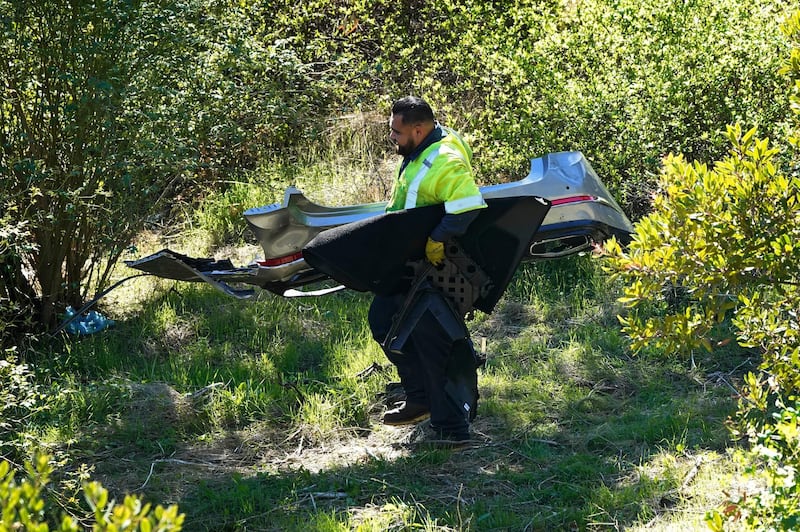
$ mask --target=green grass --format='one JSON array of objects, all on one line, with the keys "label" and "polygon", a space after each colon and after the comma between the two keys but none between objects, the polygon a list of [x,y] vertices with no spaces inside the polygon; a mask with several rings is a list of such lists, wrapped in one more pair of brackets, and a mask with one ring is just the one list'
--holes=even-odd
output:
[{"label": "green grass", "polygon": [[[403,445],[411,430],[381,426],[381,391],[396,376],[371,338],[365,321],[370,296],[347,291],[316,299],[286,299],[263,292],[254,302],[235,301],[201,284],[154,283],[136,311],[129,311],[114,328],[86,338],[73,338],[32,362],[50,387],[51,409],[37,417],[29,432],[64,462],[67,471],[89,466],[116,498],[133,491],[156,503],[179,503],[189,530],[532,530],[701,529],[704,512],[724,502],[725,492],[741,470],[724,423],[736,406],[729,387],[719,377],[732,382],[747,356],[734,350],[691,361],[632,356],[618,328],[614,295],[590,256],[522,267],[493,314],[477,316],[470,324],[475,339],[487,338],[488,363],[480,376],[481,404],[474,428],[477,445],[454,453]],[[121,300],[143,289],[132,285],[115,296]],[[360,375],[375,363],[375,372]]]}]

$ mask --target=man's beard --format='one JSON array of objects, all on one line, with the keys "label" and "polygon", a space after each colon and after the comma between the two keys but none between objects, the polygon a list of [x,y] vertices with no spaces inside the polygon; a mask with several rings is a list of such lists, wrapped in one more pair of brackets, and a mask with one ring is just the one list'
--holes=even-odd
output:
[{"label": "man's beard", "polygon": [[406,144],[402,145],[398,143],[396,146],[397,155],[398,154],[405,157],[411,154],[415,150],[417,146],[413,140],[409,140]]}]

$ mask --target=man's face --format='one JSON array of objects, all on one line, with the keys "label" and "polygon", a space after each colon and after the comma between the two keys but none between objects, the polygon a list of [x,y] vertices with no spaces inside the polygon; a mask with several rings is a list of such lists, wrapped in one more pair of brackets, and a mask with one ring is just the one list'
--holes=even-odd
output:
[{"label": "man's face", "polygon": [[420,127],[419,125],[409,125],[404,122],[402,115],[396,115],[392,114],[389,121],[390,131],[389,138],[395,143],[397,153],[402,156],[406,156],[412,153],[419,143],[418,139]]}]

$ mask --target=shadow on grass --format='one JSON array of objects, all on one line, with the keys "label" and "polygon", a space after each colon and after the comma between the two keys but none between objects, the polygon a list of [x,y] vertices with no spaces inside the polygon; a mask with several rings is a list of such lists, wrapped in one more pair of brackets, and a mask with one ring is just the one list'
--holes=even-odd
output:
[{"label": "shadow on grass", "polygon": [[[486,411],[475,425],[476,446],[458,451],[406,448],[390,457],[397,445],[376,446],[369,438],[322,443],[299,452],[287,445],[282,451],[282,460],[262,462],[246,472],[203,475],[180,500],[190,530],[326,530],[331,520],[350,528],[362,523],[367,530],[400,529],[429,526],[460,530],[552,530],[624,528],[670,510],[680,498],[680,489],[697,455],[707,451],[724,449],[728,442],[723,422],[733,406],[726,393],[712,385],[705,390],[661,371],[648,371],[638,390],[622,394],[585,387],[583,398],[545,404],[530,395],[525,400],[499,392],[487,399]],[[516,426],[497,410],[497,401],[510,408],[537,410],[538,419],[525,426]],[[319,468],[319,454],[333,451],[338,444],[350,448],[350,455],[338,464],[335,458]],[[404,435],[394,433],[395,443]],[[291,455],[291,467],[284,460]]]},{"label": "shadow on grass", "polygon": [[[256,303],[238,303],[197,288],[171,292],[154,301],[140,317],[110,334],[75,345],[53,368],[75,371],[87,396],[116,379],[127,379],[127,394],[71,412],[78,436],[70,451],[74,459],[94,465],[97,476],[117,496],[134,491],[157,503],[177,503],[187,516],[185,530],[335,530],[363,525],[366,531],[417,527],[482,530],[576,530],[626,528],[670,511],[682,497],[681,488],[697,456],[724,449],[730,444],[724,422],[736,406],[727,382],[712,375],[732,375],[747,361],[741,353],[702,360],[693,369],[688,362],[631,357],[626,351],[612,310],[588,297],[577,311],[564,301],[575,300],[568,283],[536,292],[536,313],[529,308],[530,287],[515,285],[494,316],[475,325],[481,332],[496,333],[489,363],[480,379],[482,403],[474,428],[477,444],[459,452],[402,447],[404,432],[379,425],[380,404],[362,405],[351,397],[381,389],[389,377],[378,372],[366,381],[343,382],[331,351],[346,353],[365,343],[367,297],[353,294],[305,303],[270,297]],[[312,394],[331,396],[339,424],[320,432],[298,413]],[[360,407],[362,413],[348,417],[341,412]]]}]

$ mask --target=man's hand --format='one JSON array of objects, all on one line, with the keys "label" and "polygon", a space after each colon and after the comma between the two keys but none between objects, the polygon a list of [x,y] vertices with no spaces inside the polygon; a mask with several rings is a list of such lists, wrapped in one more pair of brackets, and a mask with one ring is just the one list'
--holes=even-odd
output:
[{"label": "man's hand", "polygon": [[444,250],[444,243],[434,240],[429,237],[426,244],[425,253],[428,261],[435,266],[439,266],[443,261],[445,257]]}]

